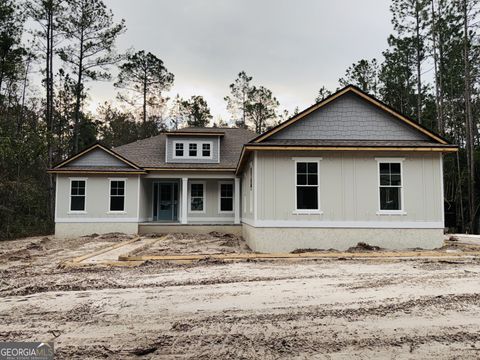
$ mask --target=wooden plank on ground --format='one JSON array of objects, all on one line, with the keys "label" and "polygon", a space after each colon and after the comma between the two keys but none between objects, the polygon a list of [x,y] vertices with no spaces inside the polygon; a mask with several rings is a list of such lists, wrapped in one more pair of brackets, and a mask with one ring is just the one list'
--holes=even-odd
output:
[{"label": "wooden plank on ground", "polygon": [[112,245],[92,253],[91,253],[69,260],[69,262],[77,263],[89,258],[96,256],[123,246],[137,241],[141,239],[141,237],[137,236],[137,237]]},{"label": "wooden plank on ground", "polygon": [[444,252],[431,250],[433,251],[380,252],[363,252],[359,253],[343,252],[319,252],[292,254],[293,253],[268,253],[264,254],[256,253],[231,254],[179,255],[153,255],[131,256],[120,256],[119,261],[146,261],[148,260],[159,261],[193,260],[212,259],[224,260],[269,259],[304,259],[341,258],[345,257],[354,258],[388,258],[395,257],[399,258],[438,257],[451,257],[455,258],[469,256],[480,256],[480,251],[464,252]]}]

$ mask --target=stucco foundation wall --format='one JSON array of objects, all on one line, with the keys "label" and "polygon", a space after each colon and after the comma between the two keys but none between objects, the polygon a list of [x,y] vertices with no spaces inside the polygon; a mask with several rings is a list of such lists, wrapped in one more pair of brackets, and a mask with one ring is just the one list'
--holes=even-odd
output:
[{"label": "stucco foundation wall", "polygon": [[242,225],[172,225],[150,224],[145,225],[139,225],[139,234],[158,233],[179,233],[202,234],[206,234],[213,231],[217,232],[234,234],[241,236],[242,234]]},{"label": "stucco foundation wall", "polygon": [[55,223],[55,236],[58,238],[72,238],[91,234],[95,233],[97,234],[101,234],[113,232],[117,232],[129,234],[136,234],[138,231],[138,223],[119,223],[110,222],[106,223]]},{"label": "stucco foundation wall", "polygon": [[358,242],[362,242],[388,249],[403,249],[414,248],[433,249],[443,246],[443,229],[402,229],[374,228],[267,228],[269,227],[257,228],[243,223],[243,236],[250,248],[254,251],[265,253],[283,253],[290,252],[297,249],[328,249],[345,250],[352,246],[355,246]]}]

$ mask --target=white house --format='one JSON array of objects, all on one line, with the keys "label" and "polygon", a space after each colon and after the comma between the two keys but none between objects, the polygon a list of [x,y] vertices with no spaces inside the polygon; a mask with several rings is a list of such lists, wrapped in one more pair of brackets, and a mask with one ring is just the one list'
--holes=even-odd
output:
[{"label": "white house", "polygon": [[228,128],[188,128],[169,132],[112,149],[96,144],[55,166],[50,172],[57,174],[55,235],[64,237],[84,234],[118,231],[130,233],[223,231],[241,233],[253,250],[263,252],[286,252],[301,248],[345,249],[361,241],[387,248],[434,248],[442,245],[444,225],[442,153],[458,151],[456,146],[353,86],[347,86],[324,100],[310,107],[283,123],[260,135],[244,129]]}]

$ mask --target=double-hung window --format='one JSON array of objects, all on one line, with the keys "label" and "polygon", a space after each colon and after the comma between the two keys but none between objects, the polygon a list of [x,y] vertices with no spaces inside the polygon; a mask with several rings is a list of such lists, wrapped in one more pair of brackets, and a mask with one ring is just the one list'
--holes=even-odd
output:
[{"label": "double-hung window", "polygon": [[197,144],[195,143],[190,143],[189,146],[189,157],[197,157]]},{"label": "double-hung window", "polygon": [[184,144],[182,143],[175,143],[175,156],[178,157],[183,157],[184,155]]},{"label": "double-hung window", "polygon": [[190,188],[190,211],[195,212],[204,212],[205,206],[205,183],[196,182],[195,183],[191,183]]},{"label": "double-hung window", "polygon": [[296,161],[296,210],[308,212],[311,211],[319,211],[319,165],[318,161]]},{"label": "double-hung window", "polygon": [[109,207],[110,212],[123,212],[125,209],[125,180],[110,180],[110,209]]},{"label": "double-hung window", "polygon": [[233,184],[231,183],[220,183],[219,188],[219,196],[220,212],[232,212],[233,210]]},{"label": "double-hung window", "polygon": [[379,186],[380,212],[400,212],[403,210],[402,187],[402,163],[399,161],[395,162],[379,161]]},{"label": "double-hung window", "polygon": [[210,157],[211,155],[211,148],[210,143],[203,143],[202,146],[202,156],[205,157]]},{"label": "double-hung window", "polygon": [[74,180],[72,179],[70,183],[70,211],[75,212],[85,212],[86,194],[86,180]]}]

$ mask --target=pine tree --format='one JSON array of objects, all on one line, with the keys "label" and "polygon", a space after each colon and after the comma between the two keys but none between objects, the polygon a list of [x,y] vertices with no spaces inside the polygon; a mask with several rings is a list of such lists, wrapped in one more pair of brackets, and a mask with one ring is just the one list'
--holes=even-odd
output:
[{"label": "pine tree", "polygon": [[188,100],[182,101],[181,112],[186,119],[188,126],[195,127],[206,127],[212,118],[208,104],[202,96],[193,96]]},{"label": "pine tree", "polygon": [[425,52],[426,30],[428,22],[429,6],[431,0],[392,0],[391,9],[393,16],[392,22],[400,37],[411,38],[415,54],[416,84],[416,94],[417,98],[416,113],[417,122],[422,122],[421,111],[422,113],[422,64],[425,58]]},{"label": "pine tree", "polygon": [[125,91],[118,94],[119,99],[125,101],[134,106],[140,101],[142,109],[143,137],[151,136],[146,129],[148,119],[147,108],[157,106],[163,106],[165,100],[162,96],[162,92],[170,89],[174,80],[174,75],[168,71],[161,60],[151,53],[142,50],[127,56],[126,62],[119,66],[120,71],[117,81],[114,86]]},{"label": "pine tree", "polygon": [[278,100],[273,96],[272,91],[262,86],[256,87],[254,86],[248,94],[248,102],[245,109],[246,110],[247,118],[252,121],[255,132],[259,134],[265,131],[270,124],[268,123],[276,118],[276,109],[278,108],[279,104]]},{"label": "pine tree", "polygon": [[230,86],[230,91],[231,95],[224,98],[227,103],[227,109],[231,113],[237,127],[243,128],[247,128],[247,107],[249,104],[249,95],[253,87],[251,86],[252,77],[250,77],[244,72],[246,71],[241,71],[238,75],[237,79]]},{"label": "pine tree", "polygon": [[378,93],[378,79],[379,69],[378,64],[376,59],[372,59],[371,61],[363,59],[353,64],[346,70],[344,77],[339,79],[340,86],[346,86],[350,84],[354,85],[358,87],[362,90],[376,96]]},{"label": "pine tree", "polygon": [[110,79],[110,74],[105,70],[108,66],[116,63],[123,58],[115,52],[115,44],[117,37],[125,31],[124,19],[116,24],[113,19],[113,14],[105,5],[102,0],[66,0],[67,5],[65,18],[59,25],[69,42],[59,49],[60,58],[70,65],[76,77],[73,137],[73,152],[79,152],[82,101],[85,97],[85,81],[90,80]]}]

